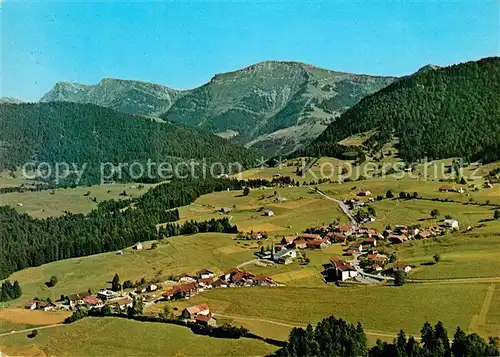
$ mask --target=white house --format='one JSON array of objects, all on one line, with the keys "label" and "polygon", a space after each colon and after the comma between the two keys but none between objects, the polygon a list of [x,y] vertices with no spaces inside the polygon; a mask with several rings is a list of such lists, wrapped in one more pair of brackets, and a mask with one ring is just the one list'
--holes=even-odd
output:
[{"label": "white house", "polygon": [[459,222],[457,220],[453,219],[446,219],[443,221],[443,225],[448,228],[454,229],[458,229],[459,227]]},{"label": "white house", "polygon": [[118,294],[113,291],[106,289],[101,289],[97,294],[98,297],[103,300],[108,300],[116,296]]},{"label": "white house", "polygon": [[134,251],[135,250],[142,250],[143,248],[143,246],[141,242],[139,242],[137,243],[133,246]]},{"label": "white house", "polygon": [[273,256],[273,260],[279,263],[286,264],[287,264],[291,263],[294,258],[296,258],[296,251],[292,249],[282,249],[281,251],[275,252]]},{"label": "white house", "polygon": [[201,279],[206,279],[213,278],[215,276],[214,272],[207,269],[203,269],[197,273],[197,276]]},{"label": "white house", "polygon": [[348,262],[344,261],[337,257],[334,257],[329,260],[332,264],[335,271],[336,278],[342,281],[344,281],[350,278],[357,276],[358,274],[357,270]]},{"label": "white house", "polygon": [[394,272],[399,271],[403,271],[406,273],[410,272],[412,269],[412,267],[410,265],[402,263],[396,263],[395,265],[394,263],[393,270]]},{"label": "white house", "polygon": [[265,210],[264,213],[265,216],[274,216],[274,212],[271,210]]}]

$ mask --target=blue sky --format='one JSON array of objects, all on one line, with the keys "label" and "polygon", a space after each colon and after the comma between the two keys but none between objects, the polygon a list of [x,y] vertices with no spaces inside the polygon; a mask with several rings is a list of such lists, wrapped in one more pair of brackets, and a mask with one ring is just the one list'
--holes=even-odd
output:
[{"label": "blue sky", "polygon": [[335,70],[382,75],[404,75],[415,71],[427,63],[446,65],[500,54],[500,39],[499,34],[500,2],[439,2],[435,1],[419,2],[402,1],[365,2],[328,1],[322,2],[249,2],[173,2],[56,2],[52,1],[24,2],[4,0],[1,6],[2,38],[2,96],[10,96],[28,100],[36,100],[53,86],[56,81],[70,81],[92,84],[104,77],[145,80],[180,89],[191,88],[205,83],[216,73],[238,69],[253,63],[269,59],[300,61]]}]

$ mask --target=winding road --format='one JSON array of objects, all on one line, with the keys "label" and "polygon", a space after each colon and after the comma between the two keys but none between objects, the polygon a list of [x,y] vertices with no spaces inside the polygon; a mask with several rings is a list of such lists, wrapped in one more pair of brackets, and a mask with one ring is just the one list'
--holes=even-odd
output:
[{"label": "winding road", "polygon": [[314,189],[316,193],[317,193],[330,200],[338,204],[339,207],[342,211],[351,221],[353,226],[358,226],[358,223],[355,218],[352,214],[349,208],[344,202],[333,197],[329,196],[322,191],[318,189]]}]

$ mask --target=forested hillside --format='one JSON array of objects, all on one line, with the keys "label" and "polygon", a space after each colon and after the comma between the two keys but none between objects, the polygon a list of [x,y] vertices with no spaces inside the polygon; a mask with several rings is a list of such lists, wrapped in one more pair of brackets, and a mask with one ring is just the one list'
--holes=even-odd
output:
[{"label": "forested hillside", "polygon": [[77,164],[80,168],[84,163],[88,164],[86,180],[80,184],[99,182],[99,171],[101,163],[111,162],[115,164],[139,162],[144,163],[149,159],[155,163],[169,161],[175,162],[193,159],[197,160],[206,159],[208,163],[213,162],[229,163],[238,162],[247,167],[255,165],[256,155],[244,148],[234,145],[228,141],[201,130],[176,123],[164,123],[143,117],[130,115],[94,105],[61,102],[32,104],[0,104],[0,169],[14,168],[32,160],[51,163],[63,162]]},{"label": "forested hillside", "polygon": [[500,57],[493,57],[443,68],[429,69],[401,79],[376,93],[364,99],[343,114],[324,131],[302,154],[317,156],[333,156],[337,150],[336,143],[345,138],[355,134],[376,130],[375,134],[364,143],[369,148],[375,148],[395,137],[399,139],[401,157],[409,162],[424,158],[434,159],[458,156],[491,161],[500,159],[498,148],[500,144]]}]

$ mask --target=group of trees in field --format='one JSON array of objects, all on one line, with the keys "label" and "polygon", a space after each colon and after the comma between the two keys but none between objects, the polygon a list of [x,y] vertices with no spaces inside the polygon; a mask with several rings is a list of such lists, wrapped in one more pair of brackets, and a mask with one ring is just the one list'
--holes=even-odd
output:
[{"label": "group of trees in field", "polygon": [[7,281],[2,282],[0,289],[0,302],[3,302],[11,300],[18,298],[22,295],[22,290],[20,286],[18,281],[16,279],[13,284],[9,280],[5,280]]},{"label": "group of trees in field", "polygon": [[309,146],[301,153],[313,156],[330,156],[341,157],[342,152],[339,148],[338,141],[355,134],[376,130],[375,134],[364,143],[365,147],[372,151],[391,141],[396,136],[399,140],[399,153],[404,160],[411,162],[425,158],[436,159],[459,156],[491,162],[500,159],[500,104],[498,100],[500,89],[500,57],[493,57],[440,69],[418,72],[413,75],[397,80],[385,88],[365,98],[344,113],[327,127],[325,131]]},{"label": "group of trees in field", "polygon": [[181,235],[203,233],[207,232],[230,233],[238,233],[238,229],[236,225],[230,225],[229,218],[226,217],[218,219],[213,219],[206,221],[199,222],[191,220],[186,222],[181,225],[174,223],[168,223],[163,226],[159,228],[159,239],[164,238]]},{"label": "group of trees in field", "polygon": [[[58,260],[118,250],[142,241],[154,240],[158,238],[156,224],[179,221],[179,211],[174,208],[188,205],[202,195],[217,191],[234,190],[241,190],[245,187],[273,186],[291,183],[290,177],[281,177],[271,180],[253,180],[247,181],[211,178],[196,180],[192,179],[178,180],[156,186],[139,198],[133,200],[101,202],[96,209],[85,215],[68,213],[61,217],[42,219],[36,219],[26,214],[22,214],[8,206],[0,206],[0,242],[0,278],[4,278],[13,272],[29,267],[36,266]],[[205,222],[187,222],[181,226],[172,224],[162,231],[163,236],[168,236],[208,231],[223,232],[236,232],[237,228],[230,225],[227,220],[222,219]]]},{"label": "group of trees in field", "polygon": [[434,327],[426,321],[421,330],[421,341],[419,342],[413,337],[407,338],[405,333],[402,329],[392,343],[383,342],[379,340],[373,348],[368,348],[366,335],[361,324],[354,325],[334,316],[330,316],[319,322],[315,329],[309,324],[306,329],[300,328],[295,328],[291,331],[286,345],[275,353],[277,357],[319,356],[368,357],[475,357],[498,356],[500,352],[498,338],[489,338],[488,342],[476,334],[467,334],[458,326],[452,340],[448,337],[448,333],[442,322],[438,322]]}]

